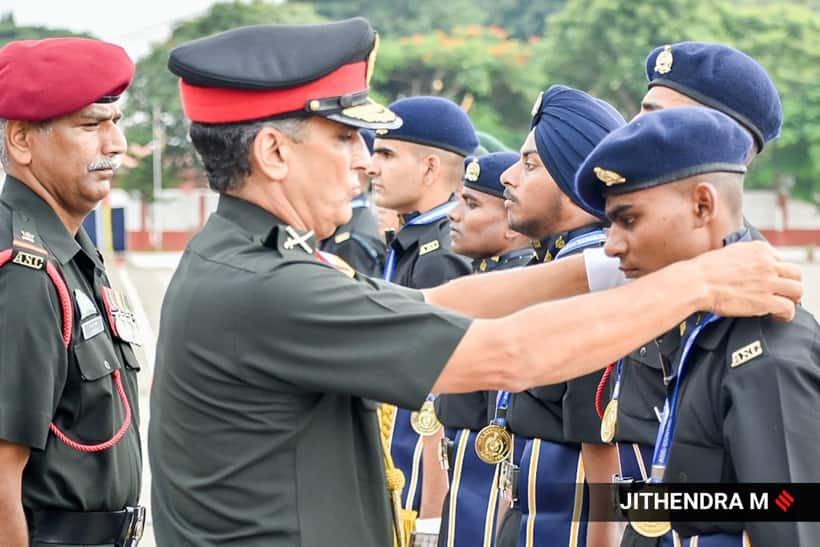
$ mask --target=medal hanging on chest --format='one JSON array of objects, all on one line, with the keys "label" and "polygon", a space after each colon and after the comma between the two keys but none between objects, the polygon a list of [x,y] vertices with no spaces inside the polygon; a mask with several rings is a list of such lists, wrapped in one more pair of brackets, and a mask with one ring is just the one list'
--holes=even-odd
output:
[{"label": "medal hanging on chest", "polygon": [[496,400],[495,416],[492,422],[480,430],[475,441],[475,451],[479,458],[486,463],[493,465],[503,462],[508,458],[512,450],[513,441],[512,436],[506,426],[506,413],[509,403],[511,392],[499,391]]},{"label": "medal hanging on chest", "polygon": [[433,402],[434,398],[431,394],[423,404],[420,410],[412,412],[410,418],[411,427],[415,432],[421,436],[430,436],[435,434],[442,428],[442,424],[438,419],[435,412],[435,408]]},{"label": "medal hanging on chest", "polygon": [[616,435],[619,404],[618,403],[622,378],[623,360],[619,360],[616,369],[616,379],[615,386],[613,390],[612,398],[607,405],[604,412],[601,423],[600,434],[601,440],[606,443],[612,443]]},{"label": "medal hanging on chest", "polygon": [[137,326],[136,317],[132,311],[124,294],[109,287],[102,287],[102,294],[109,323],[115,337],[125,342],[140,345],[139,330]]}]

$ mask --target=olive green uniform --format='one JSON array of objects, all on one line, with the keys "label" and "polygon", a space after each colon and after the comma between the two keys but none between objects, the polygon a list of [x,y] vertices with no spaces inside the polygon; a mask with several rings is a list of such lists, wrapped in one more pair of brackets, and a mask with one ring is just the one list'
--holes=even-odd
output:
[{"label": "olive green uniform", "polygon": [[[70,344],[66,350],[62,336],[63,318],[57,291],[45,271],[9,262],[0,269],[0,306],[3,310],[0,332],[0,439],[32,448],[30,457],[22,475],[22,502],[27,515],[31,545],[41,545],[35,540],[41,531],[34,527],[38,511],[103,512],[119,511],[138,502],[141,476],[137,373],[139,366],[130,345],[113,335],[102,298],[102,289],[110,285],[100,256],[82,227],[73,238],[50,206],[18,180],[8,176],[0,200],[0,248],[11,249],[13,240],[21,238],[47,249],[50,261],[60,270],[71,296],[73,326]],[[119,371],[132,414],[131,424],[121,441],[109,449],[88,454],[68,446],[48,430],[51,421],[71,439],[87,445],[107,442],[124,422],[126,409],[118,394],[112,373]]]},{"label": "olive green uniform", "polygon": [[223,194],[216,212],[188,246],[166,294],[162,312],[149,435],[155,531],[159,547],[214,546],[386,547],[392,544],[391,518],[385,480],[376,400],[418,409],[471,322],[468,318],[423,304],[422,293],[355,274],[353,279],[313,254],[314,244],[267,212],[247,202]]}]

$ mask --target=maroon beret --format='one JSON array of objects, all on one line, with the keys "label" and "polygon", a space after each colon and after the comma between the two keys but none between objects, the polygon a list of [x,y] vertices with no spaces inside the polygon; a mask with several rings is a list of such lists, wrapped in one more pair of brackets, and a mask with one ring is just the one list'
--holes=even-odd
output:
[{"label": "maroon beret", "polygon": [[92,39],[67,37],[38,40],[24,40],[10,42],[0,50],[0,119],[31,121],[45,121],[75,112],[95,102],[112,102],[130,85],[134,72],[134,64],[122,47],[112,44]]}]

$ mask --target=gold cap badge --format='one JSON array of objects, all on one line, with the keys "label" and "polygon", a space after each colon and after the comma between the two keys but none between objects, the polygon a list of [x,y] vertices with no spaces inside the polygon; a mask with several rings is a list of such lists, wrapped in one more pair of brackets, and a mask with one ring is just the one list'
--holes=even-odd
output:
[{"label": "gold cap badge", "polygon": [[660,52],[656,59],[654,71],[660,74],[666,74],[671,72],[673,61],[673,57],[670,45],[665,45],[663,51]]},{"label": "gold cap badge", "polygon": [[627,180],[621,175],[616,172],[601,168],[602,167],[594,167],[594,172],[598,179],[602,181],[606,186],[610,187],[617,184],[622,184]]},{"label": "gold cap badge", "polygon": [[543,97],[543,91],[538,94],[538,95],[533,105],[531,112],[531,116],[535,116],[540,110]]},{"label": "gold cap badge", "polygon": [[465,172],[465,177],[464,177],[467,181],[474,182],[478,181],[480,174],[480,165],[477,159],[473,159],[468,165]]}]

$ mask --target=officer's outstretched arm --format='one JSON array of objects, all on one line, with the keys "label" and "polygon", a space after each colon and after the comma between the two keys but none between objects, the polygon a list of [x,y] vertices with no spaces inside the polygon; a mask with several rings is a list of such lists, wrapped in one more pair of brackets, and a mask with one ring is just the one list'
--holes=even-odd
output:
[{"label": "officer's outstretched arm", "polygon": [[26,521],[23,509],[21,488],[23,470],[28,461],[30,453],[30,447],[0,440],[0,547],[19,547],[29,545]]},{"label": "officer's outstretched arm", "polygon": [[[558,301],[539,304],[498,319],[478,319],[471,324],[435,384],[433,392],[465,392],[497,388],[518,391],[535,386],[559,383],[594,371],[619,358],[646,341],[665,332],[694,312],[711,311],[724,316],[757,316],[771,313],[790,320],[794,314],[794,304],[802,295],[802,276],[799,267],[781,261],[774,250],[764,242],[738,243],[693,259],[676,263],[619,288]],[[490,275],[476,277],[477,284],[461,296],[463,300],[482,301],[489,291],[500,301],[511,300],[526,306],[528,291],[544,296],[543,286],[567,281],[567,270],[530,267],[541,272],[541,276],[528,276],[526,270],[506,272],[489,281],[489,288],[482,284]],[[434,290],[426,293],[429,302],[447,307]],[[557,280],[548,274],[559,271]]]}]

